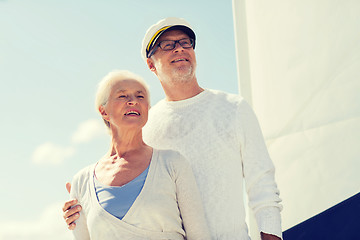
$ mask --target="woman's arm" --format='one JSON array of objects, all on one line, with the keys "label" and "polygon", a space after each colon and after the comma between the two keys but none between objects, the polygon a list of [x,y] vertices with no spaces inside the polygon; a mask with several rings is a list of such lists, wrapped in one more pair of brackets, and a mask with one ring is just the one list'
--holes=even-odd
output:
[{"label": "woman's arm", "polygon": [[181,160],[176,166],[176,177],[175,181],[177,190],[177,196],[178,204],[180,212],[183,222],[184,229],[186,233],[187,240],[207,240],[211,239],[203,208],[201,199],[196,182],[196,181],[191,168],[187,161],[181,156]]}]

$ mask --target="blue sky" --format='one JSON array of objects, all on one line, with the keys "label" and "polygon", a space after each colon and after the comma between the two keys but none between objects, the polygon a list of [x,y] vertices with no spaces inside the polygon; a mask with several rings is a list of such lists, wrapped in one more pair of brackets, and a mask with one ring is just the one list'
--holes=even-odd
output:
[{"label": "blue sky", "polygon": [[0,128],[1,136],[0,141],[1,146],[0,157],[2,165],[0,172],[1,187],[0,222],[0,239],[67,239],[69,235],[60,217],[59,206],[68,198],[65,185],[79,169],[98,160],[107,151],[108,138],[102,125],[101,119],[94,109],[94,93],[99,80],[110,71],[116,69],[127,69],[144,77],[150,86],[152,105],[164,96],[158,80],[147,68],[140,54],[141,41],[147,28],[152,24],[165,17],[174,16],[185,18],[193,27],[197,35],[196,51],[198,64],[197,76],[201,86],[237,93],[236,67],[232,9],[231,1],[186,0],[178,2],[161,0],[150,2],[146,0],[109,0],[105,1],[95,0],[59,1],[31,0],[27,1],[13,0],[0,0],[0,101],[2,113]]},{"label": "blue sky", "polygon": [[[232,5],[231,0],[185,0],[180,2],[157,0],[150,5],[148,0],[56,0],[0,0],[0,107],[2,113],[0,121],[0,157],[2,165],[0,169],[1,192],[0,207],[0,240],[71,240],[71,233],[67,231],[59,209],[68,196],[64,185],[81,168],[95,162],[107,151],[109,139],[100,117],[94,109],[94,95],[97,83],[110,71],[116,69],[126,69],[143,76],[150,86],[152,105],[165,96],[156,77],[147,68],[140,54],[141,41],[148,27],[162,18],[173,16],[185,18],[193,27],[197,35],[196,51],[198,66],[197,71],[198,81],[202,87],[222,90],[233,93],[238,93],[236,68]],[[284,207],[282,213],[284,230],[342,201],[359,191],[358,157],[359,153],[358,145],[360,122],[359,88],[360,46],[359,34],[353,29],[359,29],[359,1],[320,0],[316,1],[250,1],[236,1],[246,4],[246,23],[253,101],[253,106],[263,130],[270,154],[276,167],[276,175]]]}]

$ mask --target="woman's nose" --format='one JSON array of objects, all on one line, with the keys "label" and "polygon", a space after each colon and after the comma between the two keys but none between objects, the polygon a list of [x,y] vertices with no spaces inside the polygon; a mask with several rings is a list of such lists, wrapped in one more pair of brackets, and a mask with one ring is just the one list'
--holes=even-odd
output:
[{"label": "woman's nose", "polygon": [[137,98],[131,97],[130,97],[127,103],[129,106],[132,106],[137,104],[138,103],[136,99]]}]

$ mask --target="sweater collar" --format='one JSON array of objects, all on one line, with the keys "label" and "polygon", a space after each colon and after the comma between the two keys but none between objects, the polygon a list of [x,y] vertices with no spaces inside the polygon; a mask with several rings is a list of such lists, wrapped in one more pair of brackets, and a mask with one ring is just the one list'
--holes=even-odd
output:
[{"label": "sweater collar", "polygon": [[207,89],[203,89],[205,90],[196,95],[190,98],[182,100],[176,101],[168,101],[164,99],[163,98],[163,103],[168,106],[174,108],[179,108],[188,106],[198,102],[202,101],[202,99],[206,98],[206,96],[210,94],[210,91]]}]

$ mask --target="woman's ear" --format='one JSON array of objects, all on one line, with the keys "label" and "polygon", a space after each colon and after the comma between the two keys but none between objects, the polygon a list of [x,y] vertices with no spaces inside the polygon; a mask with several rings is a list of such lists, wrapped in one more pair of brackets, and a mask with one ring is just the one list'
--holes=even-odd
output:
[{"label": "woman's ear", "polygon": [[156,70],[153,60],[151,58],[147,58],[147,64],[149,69],[153,72],[157,71]]},{"label": "woman's ear", "polygon": [[109,121],[109,117],[107,113],[106,112],[105,108],[102,104],[99,108],[100,109],[98,109],[104,120]]}]

